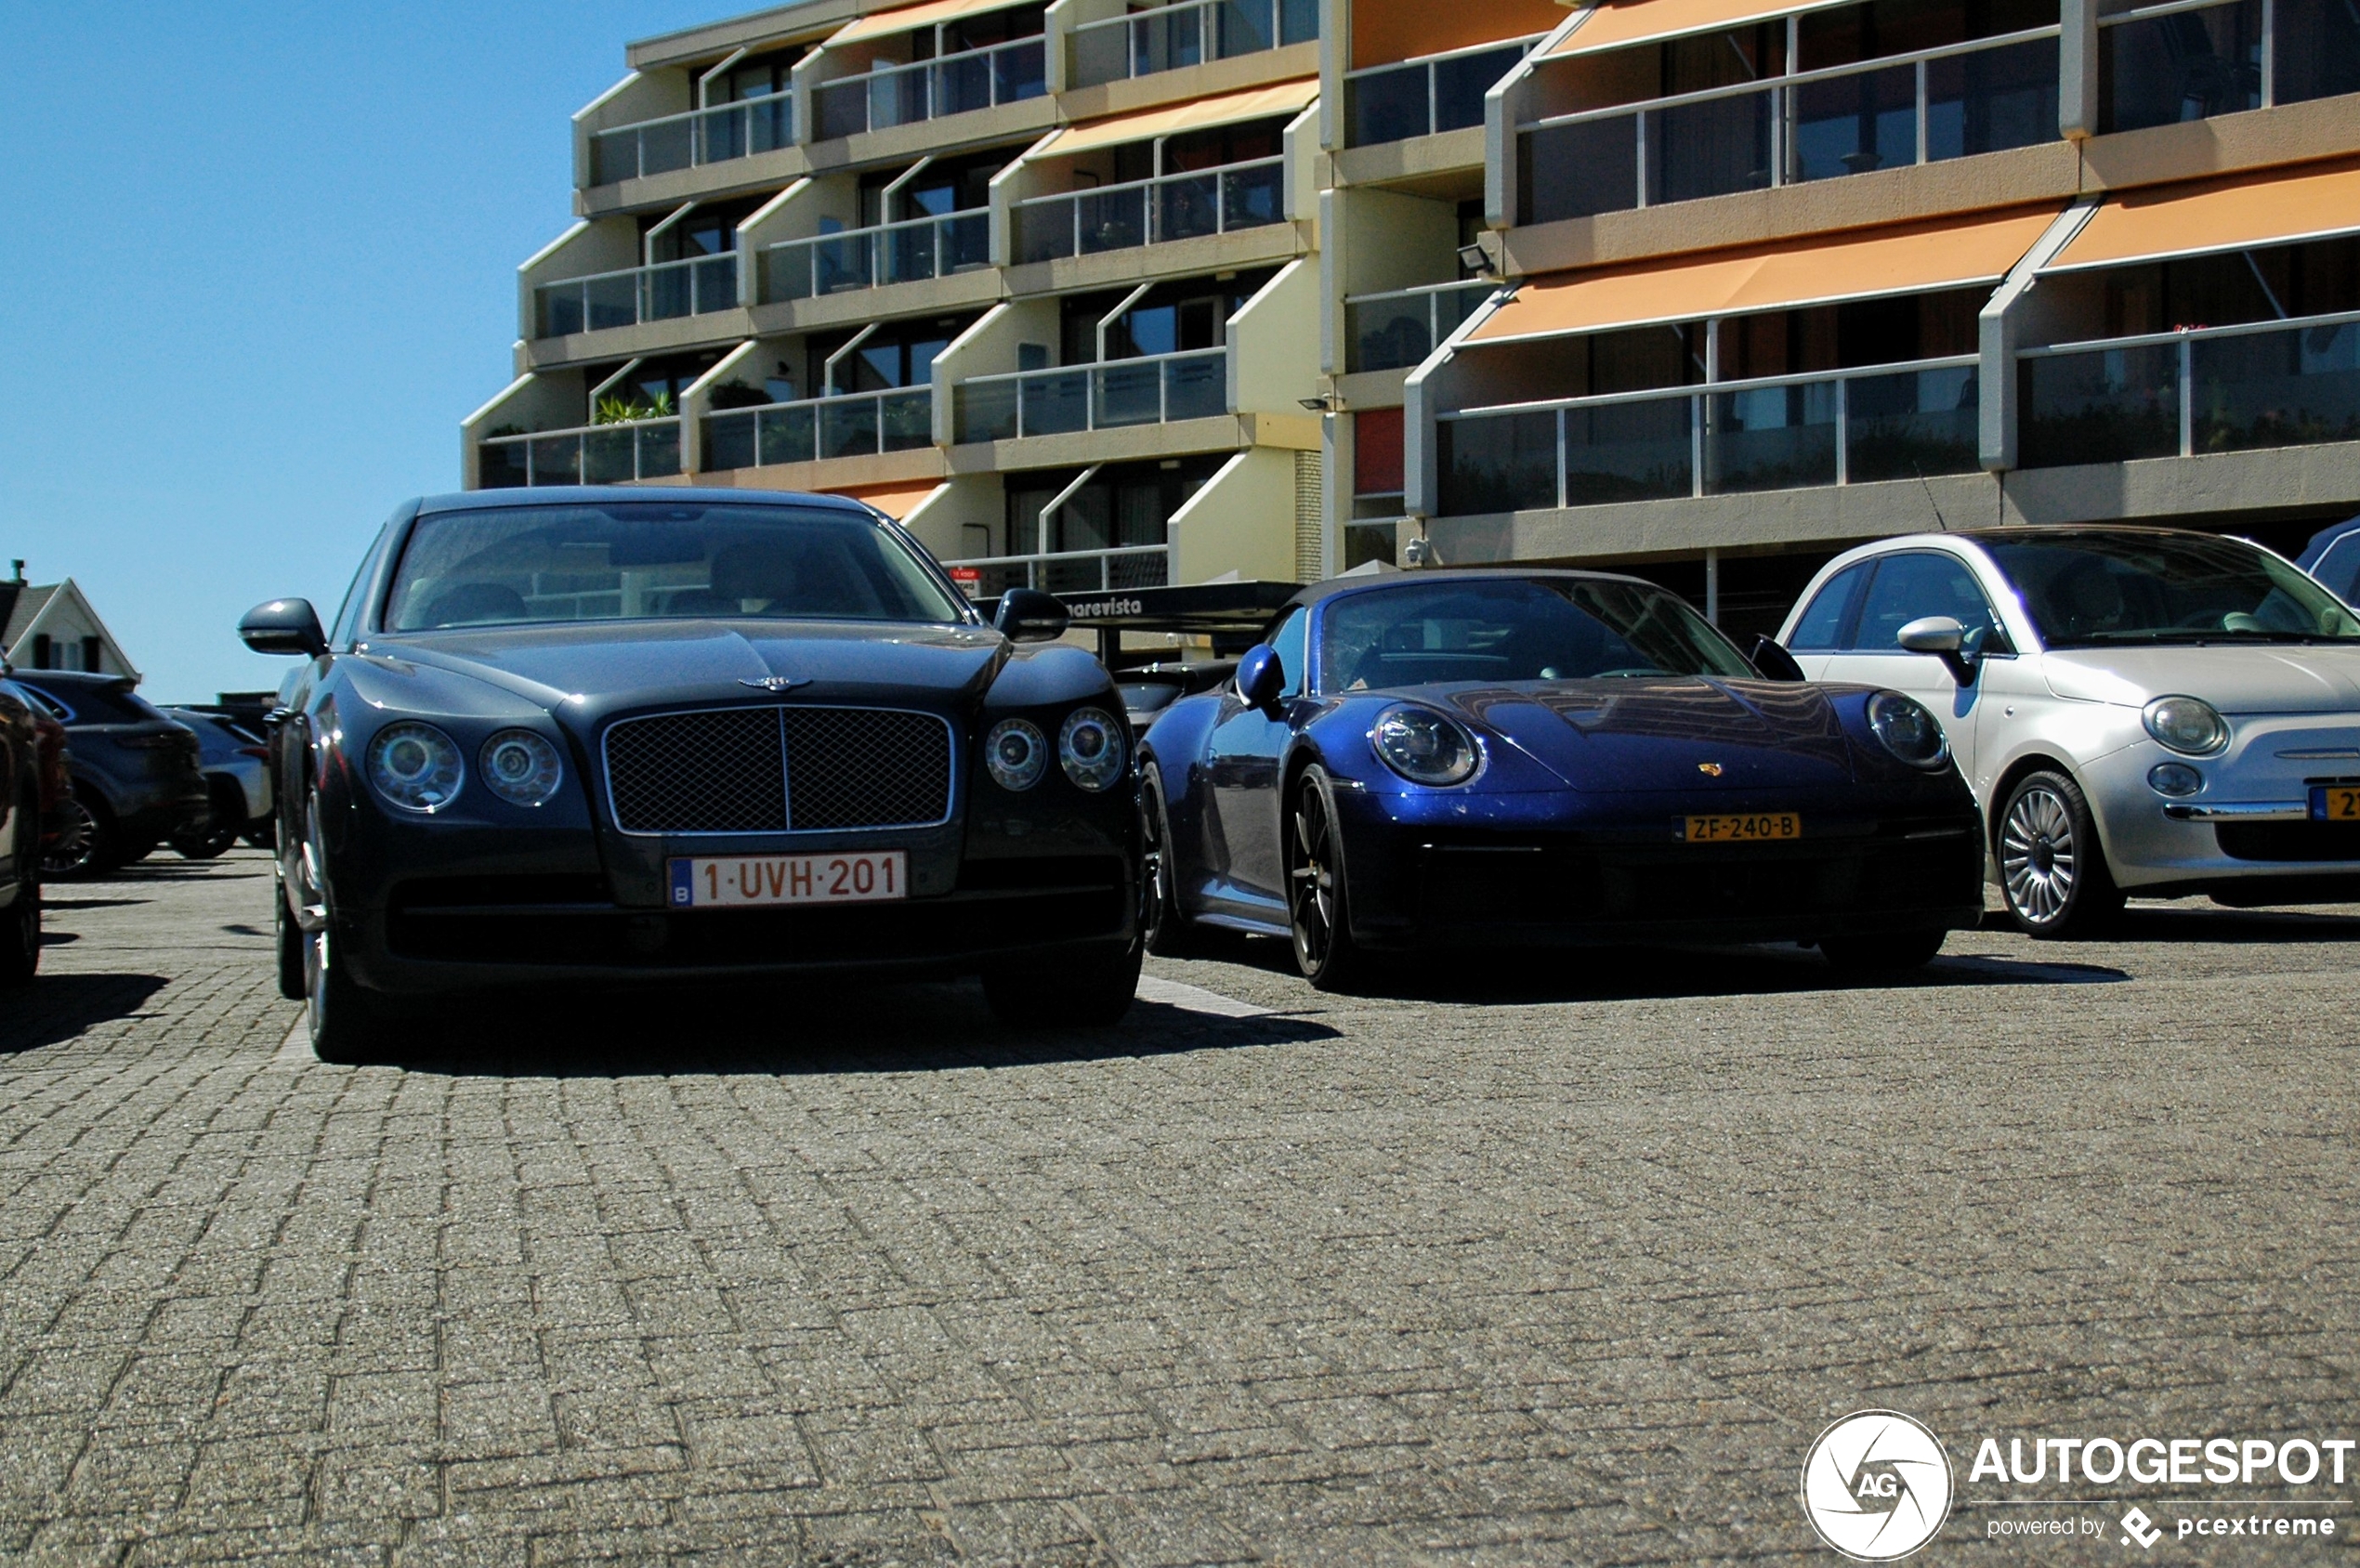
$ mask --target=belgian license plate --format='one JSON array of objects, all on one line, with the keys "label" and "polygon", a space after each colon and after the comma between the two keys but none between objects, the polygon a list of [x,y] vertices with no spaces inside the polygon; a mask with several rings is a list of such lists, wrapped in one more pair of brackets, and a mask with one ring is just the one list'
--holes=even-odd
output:
[{"label": "belgian license plate", "polygon": [[2311,791],[2310,815],[2315,820],[2339,822],[2360,821],[2360,787],[2345,786],[2314,787]]},{"label": "belgian license plate", "polygon": [[825,855],[674,859],[669,862],[671,907],[677,908],[744,908],[832,903],[862,903],[899,900],[908,896],[907,853],[893,851]]},{"label": "belgian license plate", "polygon": [[1691,816],[1685,819],[1685,842],[1696,843],[1746,843],[1793,840],[1803,837],[1800,817],[1790,812],[1743,815]]}]

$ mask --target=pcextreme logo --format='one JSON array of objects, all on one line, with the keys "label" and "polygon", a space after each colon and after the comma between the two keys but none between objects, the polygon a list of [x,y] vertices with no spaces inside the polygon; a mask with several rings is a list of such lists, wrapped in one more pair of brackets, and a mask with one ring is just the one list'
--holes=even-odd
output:
[{"label": "pcextreme logo", "polygon": [[1802,1471],[1802,1503],[1814,1529],[1829,1548],[1858,1561],[1888,1561],[1908,1556],[1930,1541],[1946,1522],[1952,1503],[1953,1477],[1947,1453],[1934,1432],[1911,1418],[1894,1411],[1868,1410],[1842,1418],[1822,1432],[1810,1450]]}]

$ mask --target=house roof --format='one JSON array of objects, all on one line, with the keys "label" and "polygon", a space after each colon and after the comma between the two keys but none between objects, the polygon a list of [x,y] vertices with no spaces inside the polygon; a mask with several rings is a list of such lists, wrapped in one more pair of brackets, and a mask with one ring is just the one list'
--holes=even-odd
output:
[{"label": "house roof", "polygon": [[64,584],[21,586],[7,584],[15,591],[13,605],[10,608],[4,630],[0,630],[0,645],[10,647],[27,631]]}]

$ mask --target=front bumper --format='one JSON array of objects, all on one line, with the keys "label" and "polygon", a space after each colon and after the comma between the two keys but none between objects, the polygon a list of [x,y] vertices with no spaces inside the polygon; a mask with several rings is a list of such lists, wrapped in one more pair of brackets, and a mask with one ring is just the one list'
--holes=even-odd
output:
[{"label": "front bumper", "polygon": [[[2098,820],[2111,871],[2117,885],[2143,897],[2213,895],[2234,903],[2340,902],[2360,896],[2360,826],[2313,821],[2310,794],[2316,786],[2360,783],[2360,717],[2330,714],[2232,718],[2233,744],[2216,759],[2180,758],[2146,738],[2083,766],[2083,783]],[[2162,798],[2146,782],[2151,768],[2166,761],[2195,767],[2205,782],[2199,794],[2181,801]]]}]

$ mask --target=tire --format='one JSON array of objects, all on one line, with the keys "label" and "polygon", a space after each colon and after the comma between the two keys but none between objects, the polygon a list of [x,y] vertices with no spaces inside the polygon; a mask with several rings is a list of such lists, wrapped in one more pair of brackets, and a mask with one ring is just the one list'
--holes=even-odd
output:
[{"label": "tire", "polygon": [[1921,969],[1938,956],[1949,934],[1946,930],[1827,939],[1819,944],[1824,956],[1837,970],[1855,973],[1902,973]]},{"label": "tire", "polygon": [[1334,812],[1332,788],[1323,768],[1308,767],[1292,791],[1281,833],[1292,944],[1299,968],[1317,990],[1344,993],[1356,987],[1366,975],[1365,957],[1351,934],[1341,830]]},{"label": "tire", "polygon": [[2020,930],[2039,940],[2086,938],[2119,913],[2125,902],[2106,866],[2085,794],[2074,779],[2060,772],[2043,771],[2027,776],[2014,787],[2000,813],[1996,836],[2003,897]]},{"label": "tire", "polygon": [[1129,1012],[1135,996],[1145,948],[1136,940],[1121,956],[1055,969],[1002,969],[986,971],[981,979],[988,1003],[1002,1024],[1023,1027],[1110,1027]]},{"label": "tire", "polygon": [[218,858],[237,842],[239,834],[235,827],[223,828],[209,823],[182,830],[173,834],[168,841],[172,848],[185,859],[204,860]]},{"label": "tire", "polygon": [[14,862],[19,869],[18,895],[13,904],[0,914],[0,988],[20,988],[33,983],[38,968],[42,940],[40,883],[33,869],[38,848],[37,808],[30,801],[20,808],[20,833]]},{"label": "tire", "polygon": [[79,793],[70,795],[60,807],[61,828],[59,834],[43,852],[42,868],[45,877],[54,880],[68,880],[94,876],[109,869],[108,852],[111,836],[101,817]]},{"label": "tire", "polygon": [[381,1060],[386,1045],[387,1029],[382,1000],[355,983],[335,959],[332,927],[303,936],[308,1030],[315,1056],[325,1065],[365,1065]]},{"label": "tire", "polygon": [[279,991],[285,1000],[302,1001],[307,1000],[306,945],[300,926],[289,911],[283,884],[274,876],[275,935]]},{"label": "tire", "polygon": [[1160,957],[1187,956],[1201,948],[1200,937],[1177,901],[1177,878],[1164,789],[1159,766],[1150,763],[1144,771],[1141,787],[1142,839],[1143,845],[1141,932],[1146,951]]},{"label": "tire", "polygon": [[276,849],[277,838],[275,818],[267,816],[247,825],[241,834],[243,841],[251,847],[266,851]]}]

